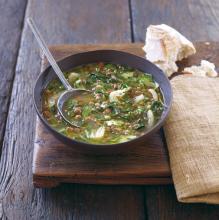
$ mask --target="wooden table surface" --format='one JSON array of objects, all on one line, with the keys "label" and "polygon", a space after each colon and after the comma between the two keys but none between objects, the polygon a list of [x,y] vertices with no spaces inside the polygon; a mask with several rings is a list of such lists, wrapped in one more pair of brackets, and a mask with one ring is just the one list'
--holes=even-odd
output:
[{"label": "wooden table surface", "polygon": [[193,41],[203,40],[219,41],[219,0],[186,0],[182,1],[176,0],[70,0],[0,0],[0,113],[0,146],[1,150],[0,171],[0,219],[18,220],[31,219],[116,219],[120,220],[157,219],[189,219],[193,220],[208,219],[219,219],[219,207],[214,205],[196,204],[183,204],[177,202],[173,186],[112,186],[65,184],[53,189],[35,189],[32,184],[32,174],[31,169],[33,150],[33,140],[36,114],[33,106],[32,93],[33,85],[40,71],[40,51],[34,38],[27,26],[26,18],[31,15],[36,21],[48,44],[70,44],[143,42],[145,37],[145,29],[150,24],[166,23],[176,28],[186,36]]}]

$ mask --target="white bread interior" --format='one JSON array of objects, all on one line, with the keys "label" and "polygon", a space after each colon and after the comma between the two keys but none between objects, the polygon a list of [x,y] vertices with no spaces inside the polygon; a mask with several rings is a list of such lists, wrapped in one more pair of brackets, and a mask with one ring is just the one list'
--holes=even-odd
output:
[{"label": "white bread interior", "polygon": [[155,64],[165,72],[168,77],[172,75],[175,71],[176,73],[178,69],[176,62],[193,54],[197,52],[194,46],[190,41],[177,31],[171,27],[162,23],[161,25],[151,25],[147,28],[145,45],[143,49],[146,53],[146,59],[147,59]]},{"label": "white bread interior", "polygon": [[217,77],[218,75],[218,74],[215,69],[215,65],[212,63],[206,60],[202,60],[200,65],[198,66],[193,65],[193,66],[185,68],[184,68],[183,72],[189,73],[195,76],[204,77]]}]

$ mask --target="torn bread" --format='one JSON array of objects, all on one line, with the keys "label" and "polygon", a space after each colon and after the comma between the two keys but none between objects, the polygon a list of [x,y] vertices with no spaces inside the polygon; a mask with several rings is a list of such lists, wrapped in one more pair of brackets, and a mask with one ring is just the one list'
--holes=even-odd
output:
[{"label": "torn bread", "polygon": [[143,49],[146,53],[146,59],[147,59],[155,64],[165,72],[167,76],[172,76],[170,75],[178,70],[176,62],[193,54],[196,52],[194,45],[187,39],[177,31],[171,27],[162,23],[161,25],[151,25],[147,28],[145,45]]},{"label": "torn bread", "polygon": [[206,60],[202,60],[200,66],[196,66],[194,65],[190,67],[185,68],[183,71],[184,72],[189,73],[196,76],[205,77],[217,77],[218,75],[218,74],[215,69],[215,65],[212,63]]}]

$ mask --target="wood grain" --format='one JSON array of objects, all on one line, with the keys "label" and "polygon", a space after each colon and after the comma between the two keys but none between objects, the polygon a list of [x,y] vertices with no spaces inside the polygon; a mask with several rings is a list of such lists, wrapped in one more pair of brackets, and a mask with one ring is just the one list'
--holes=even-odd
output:
[{"label": "wood grain", "polygon": [[215,205],[199,204],[185,204],[177,202],[176,198],[176,194],[173,186],[159,186],[155,187],[145,187],[146,199],[145,205],[146,205],[148,220],[157,220],[161,219],[166,220],[203,220],[209,219],[210,220],[215,220],[219,219],[219,206]]},{"label": "wood grain", "polygon": [[[121,50],[126,52],[130,52],[139,56],[144,56],[144,51],[140,48],[144,46],[143,45],[142,43],[137,43],[133,44],[129,43],[117,43],[109,44],[105,43],[105,44],[66,44],[52,45],[51,44],[50,49],[53,53],[56,60],[59,60],[68,56],[71,54],[78,53],[86,51],[90,51],[100,49],[108,49]],[[44,69],[46,65],[47,66],[48,63],[46,59],[42,59],[43,62],[42,65]]]},{"label": "wood grain", "polygon": [[[129,42],[131,38],[129,19],[129,15],[128,0],[119,0],[117,1],[113,0],[109,1],[93,0],[95,1],[83,0],[76,1],[64,0],[61,1],[57,0],[30,0],[28,14],[34,17],[40,29],[44,34],[46,41],[50,44],[58,44],[62,43],[69,44],[73,43],[75,44],[102,43],[125,42]],[[55,35],[51,33],[57,33]],[[60,36],[57,38],[57,34]]]},{"label": "wood grain", "polygon": [[1,154],[1,148],[3,141],[5,126],[7,118],[9,102],[11,94],[11,90],[15,71],[15,67],[17,59],[17,55],[19,47],[20,42],[20,38],[23,25],[23,19],[26,6],[26,0],[10,0],[6,1],[0,1],[0,10],[1,14],[0,23],[0,30],[1,34],[0,41],[0,74],[1,78],[0,83],[0,156]]},{"label": "wood grain", "polygon": [[[147,191],[143,194],[142,187],[120,186],[96,186],[72,184],[65,184],[51,190],[34,189],[31,183],[32,179],[31,168],[33,148],[34,124],[35,114],[31,97],[33,84],[40,70],[40,60],[38,47],[29,31],[25,25],[22,36],[22,41],[19,53],[10,107],[10,112],[7,123],[0,167],[0,219],[103,219],[188,219],[219,219],[217,206],[180,204],[176,200],[173,187],[146,187]],[[29,0],[27,14],[34,17],[48,43],[52,44],[63,43],[90,43],[127,42],[131,41],[130,23],[128,11],[128,0],[93,1],[49,0]],[[167,0],[144,1],[140,0],[130,0],[134,29],[133,38],[137,41],[144,41],[146,26],[152,23],[156,24],[162,22],[172,25],[193,40],[218,40],[218,1],[196,0],[189,1]],[[0,20],[1,33],[0,46],[7,49],[0,51],[0,70],[1,74],[0,91],[1,106],[0,113],[7,112],[7,104],[10,96],[11,72],[16,63],[16,54],[18,50],[19,35],[22,25],[22,16],[20,11],[24,10],[25,1],[13,0],[1,0],[0,5]],[[4,124],[5,116],[0,118],[0,127]],[[147,208],[148,215],[144,216]],[[143,206],[144,200],[147,205]],[[2,61],[4,65],[2,70]],[[9,56],[7,59],[7,51]]]},{"label": "wood grain", "polygon": [[219,21],[218,19],[219,15],[219,0],[213,0],[210,1],[206,0],[186,0],[182,1],[174,0],[131,0],[133,24],[134,40],[135,42],[139,41],[143,42],[145,39],[145,34],[147,26],[151,24],[159,24],[164,23],[169,25],[175,28],[182,33],[191,40],[196,41],[218,41],[219,31],[218,27]]},{"label": "wood grain", "polygon": [[84,155],[77,152],[70,146],[65,145],[55,138],[42,124],[39,120],[37,120],[36,135],[34,149],[33,172],[33,182],[36,187],[53,187],[59,185],[59,183],[68,182],[74,183],[101,184],[133,184],[137,185],[141,184],[166,184],[171,183],[170,171],[166,149],[163,144],[160,134],[158,133],[154,135],[143,144],[135,147],[133,150],[116,155]]},{"label": "wood grain", "polygon": [[111,186],[72,184],[64,184],[60,186],[49,190],[41,189],[43,190],[35,189],[35,196],[32,203],[37,204],[37,208],[33,207],[36,211],[35,215],[27,219],[44,219],[55,220],[76,219],[85,220],[89,219],[96,220],[128,220],[126,219],[135,220],[144,220],[145,218],[144,202],[143,187],[117,186]]},{"label": "wood grain", "polygon": [[[158,134],[154,136],[142,146],[135,147],[135,151],[128,153],[119,155],[119,157],[112,156],[91,157],[86,157],[76,152],[69,147],[63,144],[47,131],[47,129],[38,121],[36,129],[36,135],[33,168],[33,173],[34,185],[40,187],[51,187],[56,186],[61,182],[91,183],[114,184],[163,184],[170,183],[170,169],[168,163],[168,156],[160,135]],[[113,49],[122,50],[141,56],[145,56],[141,49],[143,44],[139,43],[131,44],[125,44],[81,45],[62,45],[51,47],[51,50],[56,58],[59,59],[78,52],[101,49]],[[206,59],[213,62],[218,63],[219,61],[217,54],[219,54],[219,47],[218,43],[201,42],[195,44],[197,50],[196,54],[178,63],[181,71],[185,67],[200,63],[201,59]],[[44,62],[44,66],[46,66],[47,62]]]},{"label": "wood grain", "polygon": [[[58,140],[37,120],[36,127],[36,132],[34,149],[33,172],[33,177],[34,185],[40,187],[52,187],[57,185],[62,182],[101,184],[163,184],[172,183],[167,152],[159,132],[154,135],[143,144],[136,146],[130,151],[117,155],[100,155],[96,156],[79,154],[69,146],[64,145]],[[110,44],[88,45],[62,45],[50,47],[56,59],[59,59],[78,52],[102,49],[115,49],[129,52],[139,56],[144,56],[142,48],[143,44]],[[44,61],[44,67],[48,64]]]},{"label": "wood grain", "polygon": [[[33,85],[40,71],[40,61],[39,50],[34,38],[25,22],[22,36],[13,88],[12,92],[12,96],[7,123],[0,165],[0,218],[5,219],[96,219],[144,219],[143,193],[141,187],[109,187],[81,186],[70,184],[65,185],[53,190],[35,189],[32,184],[32,171],[31,166],[32,162],[34,130],[36,114],[33,107],[32,96]],[[110,42],[121,41],[130,41],[130,34],[128,5],[126,0],[113,0],[109,1],[93,0],[76,1],[66,0],[61,1],[55,0],[30,0],[28,3],[26,16],[32,16],[36,21],[46,40],[49,44],[66,43],[92,43],[110,41]]]}]

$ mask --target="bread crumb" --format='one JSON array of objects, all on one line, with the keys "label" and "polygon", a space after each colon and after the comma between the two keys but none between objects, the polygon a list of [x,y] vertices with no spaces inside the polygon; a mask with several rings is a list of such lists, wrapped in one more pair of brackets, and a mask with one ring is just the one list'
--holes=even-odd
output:
[{"label": "bread crumb", "polygon": [[215,65],[212,63],[206,60],[202,60],[200,65],[198,66],[194,65],[190,67],[184,68],[183,72],[190,73],[195,76],[204,77],[217,77],[218,75],[218,74],[215,69]]}]

